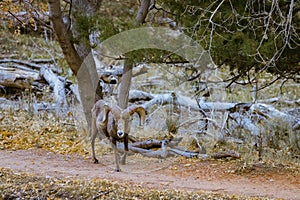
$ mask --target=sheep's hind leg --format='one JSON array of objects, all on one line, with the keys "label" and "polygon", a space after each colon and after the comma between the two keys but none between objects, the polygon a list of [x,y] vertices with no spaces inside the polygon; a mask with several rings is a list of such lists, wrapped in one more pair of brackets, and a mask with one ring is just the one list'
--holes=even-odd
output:
[{"label": "sheep's hind leg", "polygon": [[121,164],[124,165],[126,164],[126,156],[127,152],[125,150],[123,154],[121,157]]},{"label": "sheep's hind leg", "polygon": [[95,146],[94,148],[95,144],[95,140],[97,135],[97,133],[92,133],[92,134],[91,138],[92,136],[91,140],[92,152],[92,158],[95,164],[99,163],[98,162],[98,160],[95,155],[95,148],[94,150]]}]

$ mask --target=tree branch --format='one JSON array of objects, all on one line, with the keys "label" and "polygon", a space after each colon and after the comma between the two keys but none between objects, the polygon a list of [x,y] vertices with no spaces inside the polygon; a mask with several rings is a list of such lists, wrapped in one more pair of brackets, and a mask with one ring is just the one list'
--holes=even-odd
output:
[{"label": "tree branch", "polygon": [[136,24],[141,24],[145,22],[145,19],[148,13],[150,5],[151,0],[141,0],[141,5],[138,11],[136,18]]}]

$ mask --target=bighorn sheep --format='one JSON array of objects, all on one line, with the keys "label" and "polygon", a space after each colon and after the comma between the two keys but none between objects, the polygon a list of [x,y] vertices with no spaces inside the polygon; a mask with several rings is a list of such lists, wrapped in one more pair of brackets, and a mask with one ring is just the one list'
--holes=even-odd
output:
[{"label": "bighorn sheep", "polygon": [[135,105],[130,106],[125,109],[121,109],[118,105],[113,106],[109,106],[107,102],[103,100],[98,100],[95,104],[92,110],[92,125],[91,134],[92,156],[95,163],[99,163],[95,156],[94,144],[97,136],[102,140],[104,135],[109,138],[115,153],[116,171],[120,171],[119,162],[119,156],[116,144],[117,141],[123,140],[125,152],[121,164],[125,164],[126,154],[128,150],[128,136],[130,129],[129,119],[132,114],[136,112],[140,118],[140,125],[142,125],[145,119],[146,113],[145,109],[141,106]]}]

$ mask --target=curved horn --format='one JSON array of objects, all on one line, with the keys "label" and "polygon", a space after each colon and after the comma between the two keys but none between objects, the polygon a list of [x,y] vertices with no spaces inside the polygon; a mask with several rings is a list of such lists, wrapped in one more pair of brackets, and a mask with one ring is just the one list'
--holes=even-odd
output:
[{"label": "curved horn", "polygon": [[138,105],[133,105],[129,107],[125,110],[125,111],[129,113],[129,115],[131,115],[136,112],[139,116],[140,120],[140,126],[142,126],[145,120],[146,115],[146,111],[145,110],[142,106]]},{"label": "curved horn", "polygon": [[100,122],[101,124],[105,124],[108,118],[108,114],[111,109],[109,105],[103,100],[100,100],[96,102],[92,110],[92,114],[95,119],[101,114]]},{"label": "curved horn", "polygon": [[111,111],[111,109],[109,105],[105,103],[103,106],[103,111],[104,115],[102,120],[101,123],[106,123],[106,122],[108,118],[109,111]]}]

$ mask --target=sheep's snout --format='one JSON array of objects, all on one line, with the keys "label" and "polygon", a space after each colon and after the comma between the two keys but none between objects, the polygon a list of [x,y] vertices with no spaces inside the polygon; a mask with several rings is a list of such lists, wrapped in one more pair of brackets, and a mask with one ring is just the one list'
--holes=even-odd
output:
[{"label": "sheep's snout", "polygon": [[117,131],[117,135],[119,138],[123,138],[124,136],[124,132],[122,131]]},{"label": "sheep's snout", "polygon": [[111,79],[110,82],[110,84],[117,84],[117,79]]}]

